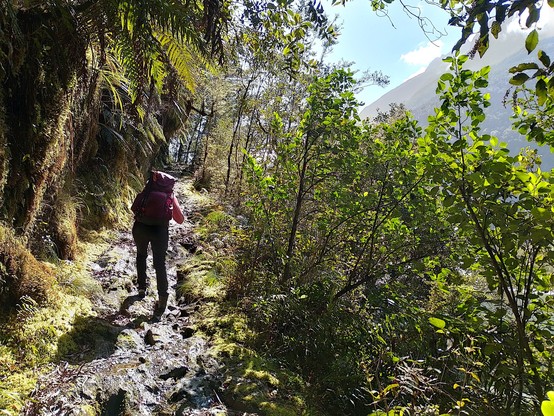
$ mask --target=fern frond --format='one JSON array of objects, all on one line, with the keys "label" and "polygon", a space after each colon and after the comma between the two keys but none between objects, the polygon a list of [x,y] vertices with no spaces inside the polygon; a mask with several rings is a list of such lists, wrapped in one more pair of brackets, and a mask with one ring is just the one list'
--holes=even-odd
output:
[{"label": "fern frond", "polygon": [[192,68],[196,67],[193,56],[190,51],[186,46],[179,42],[169,33],[159,33],[157,36],[161,46],[165,52],[169,63],[173,66],[183,83],[185,87],[191,91],[194,91],[195,87],[195,83],[194,78],[191,72]]},{"label": "fern frond", "polygon": [[125,108],[124,103],[129,101],[130,99],[127,93],[129,80],[125,76],[121,67],[117,59],[111,54],[111,53],[107,53],[104,65],[96,69],[98,72],[102,88],[107,89],[109,92],[112,99],[112,103],[113,107],[123,112]]},{"label": "fern frond", "polygon": [[[175,72],[181,79],[188,90],[194,90],[194,68],[213,69],[208,51],[222,51],[223,29],[230,15],[226,10],[226,0],[96,0],[82,3],[74,7],[79,15],[77,19],[82,30],[88,34],[90,42],[100,46],[101,55],[110,50],[119,62],[124,73],[132,103],[141,114],[143,109],[137,108],[151,96],[152,86],[160,95],[169,74]],[[117,104],[121,106],[121,101],[115,98],[114,89],[110,88]]]}]

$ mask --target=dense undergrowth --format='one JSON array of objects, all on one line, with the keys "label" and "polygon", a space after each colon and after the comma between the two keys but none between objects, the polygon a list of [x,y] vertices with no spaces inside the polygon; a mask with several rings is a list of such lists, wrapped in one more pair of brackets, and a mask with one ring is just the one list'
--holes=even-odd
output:
[{"label": "dense undergrowth", "polygon": [[259,336],[251,322],[251,317],[244,303],[228,295],[230,286],[236,280],[237,272],[237,251],[246,235],[243,226],[235,215],[205,196],[191,195],[204,206],[196,228],[198,249],[194,255],[178,268],[177,275],[178,284],[177,293],[187,303],[199,301],[200,307],[195,318],[195,328],[210,341],[211,352],[218,361],[224,363],[224,371],[221,375],[220,400],[233,410],[272,416],[291,416],[301,414],[327,414],[319,409],[317,398],[312,396],[309,384],[296,372],[284,366],[282,362],[258,347],[256,340]]},{"label": "dense undergrowth", "polygon": [[513,156],[500,140],[479,130],[490,98],[485,91],[489,68],[473,71],[464,69],[465,55],[446,59],[452,70],[441,77],[437,90],[442,101],[425,130],[403,110],[382,114],[382,122],[366,123],[358,119],[351,89],[356,83],[349,71],[338,70],[312,83],[300,123],[288,131],[279,115],[274,118],[275,129],[282,135],[271,158],[255,152],[248,156],[244,192],[239,202],[249,223],[239,251],[237,272],[229,286],[229,295],[242,304],[255,335],[253,344],[310,383],[311,392],[329,413],[358,415],[377,414],[442,415],[446,414],[533,415],[538,413],[553,375],[552,290],[552,202],[554,177],[541,170],[539,158],[524,150]]}]

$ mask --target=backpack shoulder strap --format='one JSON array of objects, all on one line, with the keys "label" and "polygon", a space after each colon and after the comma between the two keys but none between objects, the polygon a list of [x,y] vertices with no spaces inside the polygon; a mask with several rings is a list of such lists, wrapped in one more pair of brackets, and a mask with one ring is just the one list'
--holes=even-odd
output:
[{"label": "backpack shoulder strap", "polygon": [[139,206],[138,215],[139,215],[143,212],[147,201],[152,189],[151,182],[152,181],[148,180],[142,192],[143,196]]}]

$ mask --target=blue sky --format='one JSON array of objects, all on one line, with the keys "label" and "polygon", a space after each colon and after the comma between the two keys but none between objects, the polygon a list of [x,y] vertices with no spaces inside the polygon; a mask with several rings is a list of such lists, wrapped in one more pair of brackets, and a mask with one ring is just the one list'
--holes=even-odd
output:
[{"label": "blue sky", "polygon": [[[449,16],[445,11],[422,0],[414,0],[413,4],[422,16],[427,17],[443,35],[439,37],[427,36],[418,24],[417,19],[408,16],[403,10],[399,1],[393,1],[388,8],[388,19],[371,10],[370,0],[348,0],[345,6],[332,6],[330,0],[321,0],[327,14],[331,17],[338,15],[337,23],[341,26],[338,44],[333,47],[333,51],[326,57],[326,61],[337,63],[341,61],[355,62],[351,69],[361,71],[380,71],[391,78],[388,87],[368,86],[356,96],[367,105],[374,101],[409,78],[422,72],[433,59],[448,54],[460,36],[461,29],[447,26]],[[547,6],[542,11],[538,27],[544,35],[554,36],[554,9]],[[507,23],[507,31],[521,31],[521,24],[516,19]],[[523,14],[522,21],[524,22],[527,14]]]},{"label": "blue sky", "polygon": [[341,25],[339,43],[333,47],[333,51],[325,59],[330,62],[355,62],[351,69],[362,71],[366,70],[382,72],[390,77],[390,83],[388,87],[368,86],[357,96],[367,105],[372,102],[410,77],[424,70],[434,58],[447,54],[460,36],[460,30],[447,26],[448,14],[441,9],[423,2],[417,4],[422,15],[429,18],[444,35],[440,37],[434,36],[427,37],[415,18],[409,16],[403,11],[400,3],[396,1],[389,5],[389,18],[378,15],[372,11],[369,0],[351,0],[344,6],[331,6],[331,1],[322,1],[323,6],[330,17],[338,15],[337,23]]}]

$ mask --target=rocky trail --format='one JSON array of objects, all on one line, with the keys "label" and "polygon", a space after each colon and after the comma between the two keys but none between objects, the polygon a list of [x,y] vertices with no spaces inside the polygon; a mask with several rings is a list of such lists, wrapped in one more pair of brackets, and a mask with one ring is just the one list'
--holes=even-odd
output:
[{"label": "rocky trail", "polygon": [[208,341],[196,333],[195,320],[199,313],[201,299],[186,302],[176,295],[178,265],[185,263],[196,249],[195,240],[194,219],[201,207],[190,196],[183,193],[187,183],[180,179],[175,192],[187,217],[183,225],[171,224],[167,260],[170,296],[167,310],[161,319],[154,319],[153,312],[156,299],[155,278],[150,255],[147,261],[150,285],[146,298],[140,299],[133,283],[135,272],[134,245],[130,231],[121,232],[105,252],[88,265],[90,272],[101,285],[103,292],[99,302],[94,305],[96,316],[76,317],[73,338],[85,340],[78,353],[67,357],[40,380],[22,415],[187,415],[245,414],[228,410],[217,395],[221,384],[221,365],[208,352]]}]

